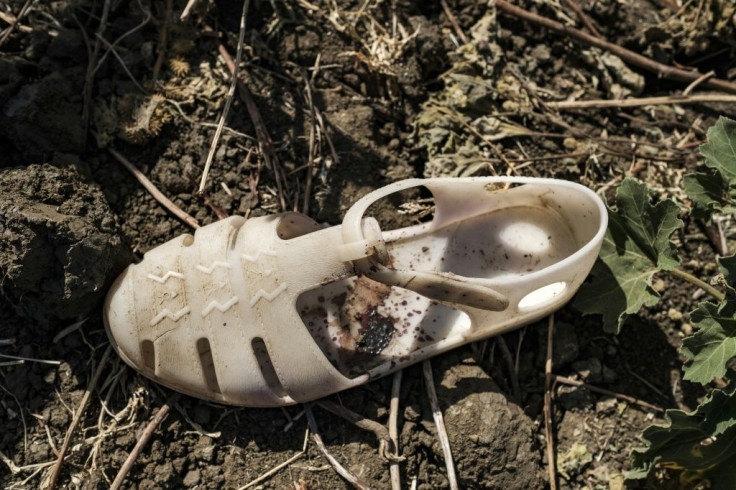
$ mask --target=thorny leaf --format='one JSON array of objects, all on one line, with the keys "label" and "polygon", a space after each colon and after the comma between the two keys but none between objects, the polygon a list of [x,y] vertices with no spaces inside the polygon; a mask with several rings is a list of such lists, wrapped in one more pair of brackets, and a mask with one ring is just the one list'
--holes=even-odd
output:
[{"label": "thorny leaf", "polygon": [[702,384],[706,384],[717,378],[725,376],[729,361],[736,356],[736,300],[727,300],[720,307],[712,303],[704,302],[699,304],[696,310],[691,313],[691,319],[698,326],[698,330],[692,335],[684,339],[680,352],[686,357],[688,364],[684,368],[684,379]]},{"label": "thorny leaf", "polygon": [[680,410],[667,410],[665,417],[668,424],[649,426],[643,433],[642,438],[647,446],[643,448],[635,449],[633,453],[633,468],[627,477],[631,479],[644,479],[654,466],[682,470],[681,483],[686,484],[705,479],[710,479],[712,490],[722,490],[736,488],[736,420],[733,416],[736,412],[736,385],[732,382],[728,390],[716,390],[691,414]]},{"label": "thorny leaf", "polygon": [[672,200],[664,200],[652,206],[646,184],[631,178],[625,178],[616,192],[616,207],[609,210],[609,227],[597,262],[592,271],[592,281],[581,288],[574,305],[585,314],[603,314],[604,330],[611,332],[619,332],[627,316],[638,312],[643,305],[652,306],[658,302],[660,296],[651,286],[652,275],[660,270],[671,270],[679,264],[674,245],[670,241],[670,235],[684,224],[677,216],[679,208]]}]

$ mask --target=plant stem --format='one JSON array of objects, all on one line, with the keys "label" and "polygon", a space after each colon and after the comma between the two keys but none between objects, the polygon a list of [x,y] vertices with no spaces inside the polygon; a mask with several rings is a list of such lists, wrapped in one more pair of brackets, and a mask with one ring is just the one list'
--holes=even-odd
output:
[{"label": "plant stem", "polygon": [[687,272],[680,269],[675,268],[670,271],[672,274],[702,289],[715,298],[719,302],[725,300],[725,294],[721,292],[712,286]]}]

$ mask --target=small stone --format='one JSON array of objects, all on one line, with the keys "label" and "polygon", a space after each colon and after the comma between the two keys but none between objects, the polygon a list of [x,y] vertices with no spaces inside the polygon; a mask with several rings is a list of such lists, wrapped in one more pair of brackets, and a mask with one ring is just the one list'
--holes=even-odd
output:
[{"label": "small stone", "polygon": [[667,314],[670,319],[674,321],[678,321],[682,319],[683,315],[680,311],[674,308],[670,308]]},{"label": "small stone", "polygon": [[415,421],[415,422],[419,420],[420,418],[420,414],[416,407],[412,405],[407,405],[404,411],[404,417],[406,420]]},{"label": "small stone", "polygon": [[681,330],[684,335],[687,336],[691,335],[693,332],[693,325],[689,323],[683,323],[681,326]]},{"label": "small stone", "polygon": [[652,288],[657,292],[661,292],[665,290],[666,284],[664,280],[657,278],[652,285]]},{"label": "small stone", "polygon": [[187,487],[193,487],[199,483],[201,477],[200,470],[196,469],[194,470],[188,471],[183,480],[183,485]]},{"label": "small stone", "polygon": [[617,400],[614,398],[607,398],[596,403],[596,413],[601,414],[607,414],[612,413],[616,410]]},{"label": "small stone", "polygon": [[583,409],[590,406],[594,401],[591,392],[583,387],[573,386],[560,386],[557,393],[557,403],[567,411],[574,409]]}]

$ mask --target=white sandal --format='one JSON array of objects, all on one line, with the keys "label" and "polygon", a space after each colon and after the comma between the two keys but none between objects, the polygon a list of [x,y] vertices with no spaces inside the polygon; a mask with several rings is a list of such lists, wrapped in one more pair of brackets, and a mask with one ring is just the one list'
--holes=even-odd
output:
[{"label": "white sandal", "polygon": [[[309,401],[361,384],[463,344],[495,335],[537,320],[565,304],[585,279],[597,256],[607,225],[606,207],[594,192],[576,183],[550,179],[492,177],[419,179],[401,181],[367,194],[348,211],[341,226],[324,228],[302,214],[290,213],[249,219],[230,217],[174,239],[148,252],[141,263],[129,266],[111,288],[104,306],[104,321],[113,346],[128,364],[153,380],[190,395],[227,404],[247,406],[279,406]],[[436,209],[433,221],[383,233],[375,219],[362,217],[372,203],[399,190],[424,185],[434,196]]]}]

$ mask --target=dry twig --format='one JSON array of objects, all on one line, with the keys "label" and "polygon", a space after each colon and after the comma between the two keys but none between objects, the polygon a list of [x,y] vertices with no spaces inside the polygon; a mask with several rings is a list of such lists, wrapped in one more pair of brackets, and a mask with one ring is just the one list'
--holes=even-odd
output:
[{"label": "dry twig", "polygon": [[180,17],[180,20],[183,21],[187,20],[192,10],[198,1],[199,0],[188,0],[188,1]]},{"label": "dry twig", "polygon": [[305,409],[310,429],[312,433],[312,438],[315,442],[320,450],[339,475],[351,484],[357,489],[362,490],[370,490],[369,486],[356,476],[351,473],[339,463],[335,457],[329,452],[323,442],[315,419],[310,406],[306,404]]},{"label": "dry twig", "polygon": [[452,25],[458,37],[462,42],[463,44],[467,44],[470,41],[461,28],[457,19],[452,11],[449,6],[446,0],[440,0],[443,10],[448,19]]},{"label": "dry twig", "polygon": [[100,23],[96,34],[94,46],[89,58],[85,77],[83,105],[83,123],[85,142],[85,146],[88,132],[90,119],[91,115],[92,99],[95,69],[100,50],[100,46],[102,41],[102,36],[105,30],[110,10],[110,0],[105,0],[103,6],[102,14],[100,18]]},{"label": "dry twig", "polygon": [[269,478],[301,457],[306,453],[308,442],[309,428],[306,428],[304,442],[301,450],[293,456],[282,463],[272,468],[247,484],[238,488],[238,490],[244,490],[261,482]]},{"label": "dry twig", "polygon": [[443,416],[439,404],[435,388],[431,363],[430,359],[423,361],[423,373],[426,387],[438,435],[443,452],[447,471],[447,475],[451,490],[455,490],[459,489],[456,474],[448,436],[445,427]]},{"label": "dry twig", "polygon": [[138,440],[136,444],[126,460],[120,469],[109,490],[119,490],[128,473],[134,464],[138,456],[146,444],[157,427],[161,424],[168,414],[172,405],[175,404],[179,397],[179,394],[173,394],[167,401],[158,411],[148,424]]},{"label": "dry twig", "polygon": [[12,22],[9,27],[5,29],[5,30],[0,38],[0,46],[2,46],[6,41],[15,29],[19,24],[23,17],[27,15],[31,7],[38,0],[27,0],[19,12],[19,13]]},{"label": "dry twig", "polygon": [[513,392],[514,401],[518,404],[521,403],[521,395],[520,386],[513,358],[509,348],[503,336],[498,336],[497,341],[508,370]]},{"label": "dry twig", "polygon": [[[259,143],[260,149],[266,163],[269,168],[273,173],[277,188],[281,207],[284,212],[288,209],[285,201],[282,181],[284,180],[283,171],[273,146],[273,142],[268,131],[258,108],[248,88],[241,80],[237,79],[237,86],[240,97],[244,102],[254,126]],[[231,73],[235,72],[235,64],[227,50],[223,44],[219,44],[219,51]]]},{"label": "dry twig", "polygon": [[660,407],[630,396],[590,385],[584,382],[563,376],[552,375],[554,381],[572,386],[584,387],[593,392],[614,397],[639,406],[658,412],[664,412],[664,409]]},{"label": "dry twig", "polygon": [[557,486],[555,461],[554,440],[552,429],[552,402],[551,398],[553,375],[552,376],[554,328],[554,314],[550,314],[548,321],[547,348],[545,368],[544,416],[547,445],[546,449],[550,490],[556,490]]},{"label": "dry twig", "polygon": [[[398,417],[400,397],[400,392],[403,370],[400,370],[393,374],[389,419],[388,428],[390,437],[394,448],[396,458],[400,456],[398,433]],[[399,461],[391,461],[389,465],[392,490],[401,490],[401,482]]]},{"label": "dry twig", "polygon": [[89,401],[92,392],[95,388],[104,368],[106,367],[107,361],[112,351],[112,346],[108,345],[97,367],[90,380],[87,388],[68,428],[59,454],[49,481],[48,489],[53,490],[58,479],[64,458],[68,449],[71,438],[76,428],[80,421]]},{"label": "dry twig", "polygon": [[600,100],[588,100],[570,101],[548,102],[548,106],[560,110],[590,109],[611,108],[625,108],[638,107],[652,105],[687,104],[716,102],[727,103],[736,103],[736,95],[720,94],[704,94],[686,95],[675,95],[654,97],[634,98],[611,100],[604,99]]},{"label": "dry twig", "polygon": [[598,38],[602,38],[601,34],[597,29],[590,18],[574,0],[565,0],[565,2],[575,13],[591,34]]},{"label": "dry twig", "polygon": [[205,165],[198,190],[199,195],[203,193],[210,168],[230,109],[238,82],[239,69],[242,59],[247,13],[249,6],[250,0],[244,0],[240,21],[240,25],[236,55],[236,60],[232,67],[228,64],[232,76],[232,80],[228,91],[226,95],[224,105],[217,128],[213,137],[209,151],[206,160]]},{"label": "dry twig", "polygon": [[316,131],[317,127],[316,114],[313,98],[310,80],[305,71],[304,75],[306,98],[309,106],[310,118],[310,131],[308,151],[307,172],[304,197],[302,209],[303,214],[308,215],[314,169]]},{"label": "dry twig", "polygon": [[404,458],[395,456],[390,436],[389,431],[386,427],[355,412],[343,406],[327,400],[320,400],[315,403],[324,409],[347,420],[360,429],[374,433],[379,441],[379,454],[386,459],[390,461],[403,461]]},{"label": "dry twig", "polygon": [[[633,65],[656,74],[662,78],[689,83],[703,77],[699,71],[690,71],[657,62],[647,57],[574,28],[566,26],[558,22],[517,7],[504,0],[496,0],[496,7],[503,13],[549,29],[557,33],[562,34],[599,48],[612,52],[627,62]],[[736,83],[716,78],[711,78],[703,82],[703,86],[736,94]]]},{"label": "dry twig", "polygon": [[683,90],[682,95],[687,96],[698,86],[702,84],[706,80],[715,76],[715,71],[711,70],[701,76],[701,77],[694,81]]},{"label": "dry twig", "polygon": [[132,173],[135,177],[154,198],[177,217],[191,227],[195,229],[199,228],[199,224],[196,219],[184,211],[175,204],[160,192],[151,181],[121,154],[112,148],[107,148],[108,152],[122,164],[124,165],[126,169]]},{"label": "dry twig", "polygon": [[154,82],[156,82],[160,73],[166,54],[168,35],[168,28],[169,20],[173,7],[173,0],[166,0],[164,17],[159,35],[158,47],[159,51],[152,71],[152,78]]}]

